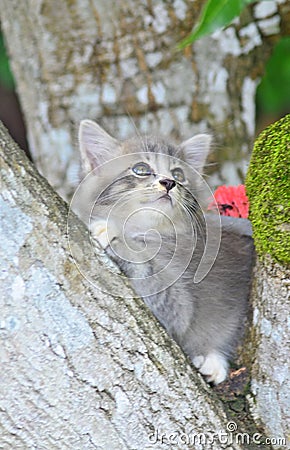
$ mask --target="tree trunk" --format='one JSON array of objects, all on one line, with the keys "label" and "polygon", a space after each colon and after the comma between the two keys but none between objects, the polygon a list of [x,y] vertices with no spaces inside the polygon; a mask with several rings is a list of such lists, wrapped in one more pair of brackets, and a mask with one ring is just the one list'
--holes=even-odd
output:
[{"label": "tree trunk", "polygon": [[[1,231],[0,250],[1,268],[1,295],[0,350],[2,370],[0,376],[0,446],[2,450],[49,449],[73,450],[108,449],[172,448],[170,439],[175,439],[179,448],[188,448],[181,439],[196,439],[196,448],[210,449],[231,448],[243,448],[237,443],[218,439],[218,433],[227,433],[232,436],[227,427],[228,421],[225,409],[214,393],[191,367],[179,348],[171,340],[139,299],[133,298],[134,294],[121,276],[116,279],[116,268],[109,270],[105,255],[98,257],[91,248],[85,226],[72,214],[69,220],[69,243],[67,235],[67,206],[51,189],[0,126],[1,193],[0,197]],[[87,278],[83,277],[77,267],[85,267]]]},{"label": "tree trunk", "polygon": [[[251,335],[250,352],[252,357],[251,374],[251,390],[253,395],[249,397],[251,410],[256,422],[263,426],[267,435],[271,437],[273,441],[283,438],[290,443],[289,436],[290,415],[289,410],[289,392],[290,388],[289,371],[289,356],[290,352],[289,341],[289,300],[290,270],[274,261],[269,256],[266,260],[257,262],[254,275],[254,284],[252,294],[253,316],[253,326]],[[280,448],[278,441],[276,447]]]},{"label": "tree trunk", "polygon": [[246,182],[247,191],[250,202],[250,217],[252,224],[256,249],[259,256],[254,273],[252,296],[253,320],[250,332],[250,342],[245,352],[251,369],[251,388],[252,394],[249,399],[256,422],[262,424],[266,433],[274,440],[280,438],[289,439],[290,420],[289,403],[290,379],[289,374],[289,333],[290,237],[290,192],[289,188],[290,170],[289,164],[290,154],[290,115],[287,115],[264,130],[256,140],[252,155]]},{"label": "tree trunk", "polygon": [[157,133],[161,135],[186,138],[198,132],[213,131],[218,150],[212,160],[220,162],[211,181],[215,185],[221,182],[238,183],[244,176],[255,129],[255,111],[254,102],[256,87],[273,44],[281,34],[287,34],[290,15],[286,0],[264,2],[246,10],[239,22],[196,43],[183,51],[175,51],[177,43],[189,33],[199,14],[203,1],[184,0],[171,2],[157,0],[149,1],[122,0],[117,2],[107,0],[74,2],[67,0],[0,0],[0,14],[19,95],[26,118],[31,152],[38,168],[61,195],[68,199],[75,188],[78,168],[78,153],[76,149],[76,126],[81,119],[90,118],[101,122],[114,136],[122,138],[135,133],[133,122],[140,132]]}]

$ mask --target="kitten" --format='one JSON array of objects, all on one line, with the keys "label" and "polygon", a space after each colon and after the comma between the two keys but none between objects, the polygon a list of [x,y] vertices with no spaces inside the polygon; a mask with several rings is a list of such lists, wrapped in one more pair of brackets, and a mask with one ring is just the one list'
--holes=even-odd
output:
[{"label": "kitten", "polygon": [[160,139],[152,137],[134,138],[119,143],[94,122],[85,119],[80,125],[79,138],[83,173],[87,176],[79,189],[74,209],[89,227],[92,235],[131,280],[132,285],[168,332],[180,345],[198,370],[206,377],[207,381],[217,384],[225,380],[228,368],[228,358],[232,356],[241,335],[246,314],[251,275],[253,248],[250,223],[246,220],[203,213],[201,205],[206,183],[202,179],[201,174],[210,148],[211,136],[204,134],[197,135],[177,146]]}]

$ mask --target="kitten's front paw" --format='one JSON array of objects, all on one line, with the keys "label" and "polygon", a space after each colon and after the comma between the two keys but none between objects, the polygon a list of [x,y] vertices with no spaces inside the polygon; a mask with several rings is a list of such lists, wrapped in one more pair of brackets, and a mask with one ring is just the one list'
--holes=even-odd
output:
[{"label": "kitten's front paw", "polygon": [[208,382],[212,382],[216,385],[224,381],[227,376],[228,364],[225,358],[221,355],[217,353],[213,352],[205,356],[198,356],[193,359],[193,363],[200,373],[205,376]]},{"label": "kitten's front paw", "polygon": [[90,231],[93,238],[93,239],[97,240],[103,249],[107,249],[106,248],[110,243],[107,226],[107,220],[99,219],[99,220],[92,222],[90,226]]},{"label": "kitten's front paw", "polygon": [[204,363],[205,357],[203,355],[199,355],[199,356],[194,357],[192,361],[194,365],[197,369],[200,369],[203,363]]}]

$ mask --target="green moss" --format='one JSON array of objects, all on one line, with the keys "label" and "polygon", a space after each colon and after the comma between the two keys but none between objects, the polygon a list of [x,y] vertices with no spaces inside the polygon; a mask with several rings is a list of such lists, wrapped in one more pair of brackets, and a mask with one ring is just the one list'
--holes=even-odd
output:
[{"label": "green moss", "polygon": [[246,188],[250,203],[250,219],[252,223],[256,248],[259,255],[262,256],[269,254],[277,261],[283,264],[290,264],[290,146],[290,115],[288,115],[277,122],[265,129],[256,140],[254,147],[246,180]]}]

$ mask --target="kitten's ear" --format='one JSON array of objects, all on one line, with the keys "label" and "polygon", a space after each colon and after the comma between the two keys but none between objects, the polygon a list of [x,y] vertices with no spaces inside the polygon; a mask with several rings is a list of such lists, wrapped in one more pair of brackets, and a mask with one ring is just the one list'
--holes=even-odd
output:
[{"label": "kitten's ear", "polygon": [[80,124],[78,138],[79,136],[79,143],[82,162],[82,168],[85,173],[88,173],[92,170],[120,154],[120,145],[117,140],[112,137],[96,123],[90,120],[83,120]]},{"label": "kitten's ear", "polygon": [[185,141],[179,146],[178,151],[178,156],[182,157],[186,162],[199,172],[202,172],[206,160],[209,153],[212,139],[211,135],[205,134],[199,134]]}]

